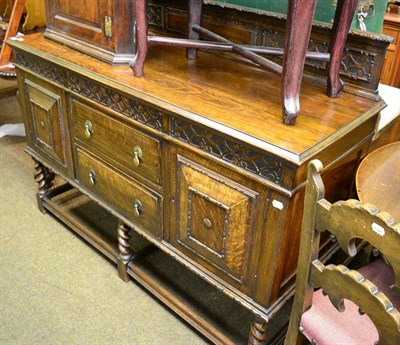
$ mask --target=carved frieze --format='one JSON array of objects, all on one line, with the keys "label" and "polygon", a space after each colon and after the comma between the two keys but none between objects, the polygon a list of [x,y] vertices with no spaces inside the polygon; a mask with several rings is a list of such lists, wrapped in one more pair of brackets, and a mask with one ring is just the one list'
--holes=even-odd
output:
[{"label": "carved frieze", "polygon": [[142,102],[134,97],[114,90],[85,76],[72,72],[42,59],[22,52],[17,49],[15,51],[17,65],[27,68],[35,73],[87,98],[115,111],[125,115],[152,128],[162,130],[162,113],[161,111]]},{"label": "carved frieze", "polygon": [[61,85],[65,84],[64,83],[64,74],[63,69],[57,66],[58,65],[51,64],[47,62],[36,57],[25,54],[18,50],[14,50],[15,59],[17,64],[30,70],[44,77]]},{"label": "carved frieze", "polygon": [[[376,64],[375,62],[377,54],[363,50],[347,47],[342,59],[341,66],[340,75],[347,78],[355,80],[370,81],[372,76],[375,72]],[[267,47],[283,48],[285,43],[285,37],[284,33],[278,32],[275,30],[263,30],[263,45]],[[311,38],[309,45],[308,50],[314,52],[321,52],[325,53],[328,52],[328,48],[329,42],[319,41]],[[319,61],[307,60],[306,65],[312,68],[325,71],[328,63]]]},{"label": "carved frieze", "polygon": [[73,73],[68,73],[67,78],[67,87],[71,90],[84,96],[115,111],[123,114],[140,122],[145,124],[150,127],[157,129],[162,129],[162,112],[139,101],[133,97],[118,92],[92,80]]},{"label": "carved frieze", "polygon": [[266,155],[244,145],[237,143],[230,139],[226,138],[219,134],[212,132],[207,129],[183,120],[173,117],[171,121],[171,135],[178,139],[237,166],[259,176],[279,185],[281,185],[284,168],[284,164],[272,155]]}]

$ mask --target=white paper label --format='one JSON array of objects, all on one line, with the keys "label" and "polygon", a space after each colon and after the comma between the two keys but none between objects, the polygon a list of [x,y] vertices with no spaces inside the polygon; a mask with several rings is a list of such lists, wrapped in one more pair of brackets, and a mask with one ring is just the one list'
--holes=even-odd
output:
[{"label": "white paper label", "polygon": [[277,200],[273,200],[272,203],[273,207],[278,208],[276,209],[282,210],[284,206],[283,203]]},{"label": "white paper label", "polygon": [[375,223],[373,223],[372,226],[372,230],[376,233],[381,236],[384,236],[385,235],[385,231],[383,227]]}]

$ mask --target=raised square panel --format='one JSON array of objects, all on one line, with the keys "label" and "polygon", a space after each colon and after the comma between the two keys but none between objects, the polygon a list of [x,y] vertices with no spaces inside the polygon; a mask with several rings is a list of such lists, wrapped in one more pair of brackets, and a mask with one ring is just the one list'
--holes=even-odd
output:
[{"label": "raised square panel", "polygon": [[49,129],[51,125],[51,121],[52,113],[57,112],[57,103],[55,102],[48,108],[42,106],[42,105],[38,104],[31,100],[31,104],[33,117],[34,121],[34,126],[37,140],[41,141],[43,145],[47,145],[49,148],[53,148],[54,142],[51,133]]},{"label": "raised square panel", "polygon": [[251,236],[252,226],[252,211],[256,206],[258,193],[185,158],[178,156],[178,203],[179,207],[177,241],[181,245],[185,247],[193,255],[207,261],[219,270],[240,282],[243,278],[246,259],[248,252],[248,241]]},{"label": "raised square panel", "polygon": [[37,145],[60,164],[65,166],[66,160],[63,144],[64,138],[62,132],[63,125],[62,122],[63,109],[60,95],[56,94],[45,88],[27,79],[26,78],[25,82],[29,100],[30,111],[32,116],[34,139]]}]

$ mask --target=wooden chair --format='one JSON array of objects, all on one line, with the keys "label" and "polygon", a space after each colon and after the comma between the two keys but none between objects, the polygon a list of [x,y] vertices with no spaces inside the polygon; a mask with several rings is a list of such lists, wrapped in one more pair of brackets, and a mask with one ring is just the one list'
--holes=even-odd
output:
[{"label": "wooden chair", "polygon": [[[285,49],[281,50],[273,48],[238,45],[220,36],[201,26],[203,0],[188,0],[189,6],[189,21],[188,25],[189,33],[188,39],[181,39],[166,37],[148,36],[147,29],[146,0],[134,0],[136,42],[137,52],[135,60],[131,63],[131,67],[136,77],[142,77],[144,65],[149,44],[162,44],[187,48],[187,57],[194,60],[197,56],[197,50],[201,48],[213,50],[230,51],[241,55],[259,66],[282,76],[282,121],[288,125],[294,125],[300,109],[300,91],[305,62],[306,58],[328,61],[327,76],[327,93],[329,97],[338,97],[343,89],[343,84],[339,76],[340,66],[347,37],[353,16],[355,12],[358,0],[338,0],[329,46],[329,54],[315,53],[308,53],[307,51],[314,15],[316,0],[288,0],[288,11],[287,16]],[[269,60],[261,55],[283,55],[283,67]],[[201,37],[212,41],[200,41]]]},{"label": "wooden chair", "polygon": [[10,60],[12,52],[11,47],[4,42],[11,37],[17,35],[18,27],[20,23],[25,5],[26,0],[15,0],[13,5],[8,27],[4,39],[1,49],[0,54],[0,76],[9,77],[15,77],[16,73],[15,68],[11,65],[10,67]]},{"label": "wooden chair", "polygon": [[[333,204],[324,199],[324,187],[320,174],[322,167],[321,161],[313,160],[309,166],[305,202],[296,285],[295,296],[285,345],[300,344],[304,339],[300,332],[314,344],[347,344],[375,344],[379,339],[379,344],[400,344],[400,225],[388,213],[380,211],[370,204],[363,204],[356,200],[339,201]],[[320,233],[327,230],[336,237],[339,245],[348,255],[353,256],[357,254],[356,239],[363,239],[379,250],[384,259],[378,259],[355,271],[341,265],[324,265],[318,258]]]},{"label": "wooden chair", "polygon": [[26,11],[26,17],[22,25],[22,31],[25,32],[36,27],[44,27],[46,22],[44,4],[44,0],[8,0],[6,12],[8,12],[8,8],[12,8],[11,14],[10,14],[8,27],[1,47],[0,56],[0,77],[9,77],[13,78],[16,77],[16,72],[15,68],[11,62],[12,54],[12,50],[10,46],[5,43],[6,40],[16,35],[20,26],[25,9]]}]

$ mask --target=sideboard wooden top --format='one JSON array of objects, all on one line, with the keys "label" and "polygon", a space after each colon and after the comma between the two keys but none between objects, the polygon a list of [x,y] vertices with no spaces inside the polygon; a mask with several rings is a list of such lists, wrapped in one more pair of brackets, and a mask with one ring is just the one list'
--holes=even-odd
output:
[{"label": "sideboard wooden top", "polygon": [[56,64],[143,100],[167,111],[216,129],[239,140],[272,153],[276,153],[294,163],[298,163],[308,159],[328,144],[336,140],[375,114],[385,106],[385,102],[372,100],[344,92],[339,99],[331,99],[325,95],[325,87],[309,79],[303,80],[301,96],[301,110],[295,126],[284,125],[281,121],[280,86],[281,81],[280,77],[245,62],[223,57],[217,57],[211,53],[201,51],[198,60],[186,60],[184,49],[158,46],[150,46],[148,57],[145,66],[145,75],[141,78],[135,78],[129,66],[113,66],[44,38],[42,34],[26,35],[23,42],[14,41],[8,42],[14,47],[43,58]]}]

